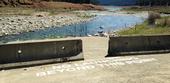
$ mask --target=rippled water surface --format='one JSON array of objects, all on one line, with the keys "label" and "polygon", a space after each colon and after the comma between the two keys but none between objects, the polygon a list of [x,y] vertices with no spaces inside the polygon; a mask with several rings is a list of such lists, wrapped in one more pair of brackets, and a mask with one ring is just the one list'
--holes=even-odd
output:
[{"label": "rippled water surface", "polygon": [[[139,23],[141,23],[145,20],[142,17],[129,14],[111,14],[103,13],[105,14],[100,14],[96,17],[90,21],[86,22],[79,23],[61,27],[54,27],[43,30],[38,30],[38,31],[22,33],[18,35],[12,35],[0,37],[0,40],[6,42],[10,41],[23,40],[33,40],[38,39],[51,38],[55,38],[63,36],[87,36],[87,34],[91,34],[92,35],[96,33],[101,29],[98,27],[103,27],[103,29],[106,33],[107,32],[118,30],[124,28],[130,27],[135,25]],[[109,11],[113,11],[111,12],[121,9],[117,7],[110,7],[110,6],[106,9],[109,9]]]}]

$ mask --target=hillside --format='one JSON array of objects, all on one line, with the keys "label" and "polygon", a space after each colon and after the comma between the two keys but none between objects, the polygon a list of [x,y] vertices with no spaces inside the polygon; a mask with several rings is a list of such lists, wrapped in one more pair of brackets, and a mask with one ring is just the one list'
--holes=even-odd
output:
[{"label": "hillside", "polygon": [[103,10],[103,7],[98,6],[90,4],[78,4],[63,2],[57,2],[58,0],[57,1],[55,0],[55,2],[54,1],[44,0],[1,0],[0,3],[0,7],[20,7],[35,8],[48,8],[63,9],[73,9],[88,10]]},{"label": "hillside", "polygon": [[0,5],[1,7],[6,6],[14,6],[27,5],[31,5],[35,2],[39,2],[35,0],[1,0],[0,3]]}]

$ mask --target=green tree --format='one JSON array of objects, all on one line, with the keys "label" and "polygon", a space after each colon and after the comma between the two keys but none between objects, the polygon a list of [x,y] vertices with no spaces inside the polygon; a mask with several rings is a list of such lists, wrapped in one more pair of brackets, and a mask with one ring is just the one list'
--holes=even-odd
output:
[{"label": "green tree", "polygon": [[137,2],[136,3],[141,6],[148,6],[146,5],[153,6],[169,6],[170,2],[170,0],[137,0]]}]

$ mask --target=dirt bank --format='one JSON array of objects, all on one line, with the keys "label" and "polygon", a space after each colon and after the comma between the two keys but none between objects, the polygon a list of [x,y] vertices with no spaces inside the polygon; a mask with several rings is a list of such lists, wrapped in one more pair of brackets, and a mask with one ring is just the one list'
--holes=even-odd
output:
[{"label": "dirt bank", "polygon": [[103,7],[90,4],[76,4],[64,2],[55,2],[49,1],[51,2],[40,0],[1,0],[0,3],[0,7],[19,7],[34,8],[47,8],[62,9],[70,9],[85,10],[104,10],[104,9]]}]

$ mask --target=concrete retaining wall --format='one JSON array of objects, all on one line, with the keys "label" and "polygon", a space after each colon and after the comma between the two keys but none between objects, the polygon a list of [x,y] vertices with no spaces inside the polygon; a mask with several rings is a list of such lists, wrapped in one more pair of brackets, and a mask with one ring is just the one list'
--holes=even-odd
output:
[{"label": "concrete retaining wall", "polygon": [[[83,58],[82,44],[82,40],[61,40],[59,41],[46,41],[34,42],[18,43],[14,43],[2,45],[0,45],[0,68],[12,67],[19,66],[35,64],[47,63],[56,62],[66,61],[73,60],[82,60]],[[12,64],[10,66],[10,63],[14,63]]]},{"label": "concrete retaining wall", "polygon": [[139,54],[152,53],[165,52],[169,52],[170,48],[170,35],[162,35],[158,36],[132,36],[116,37],[110,37],[109,44],[108,56],[122,55],[127,54]]}]

